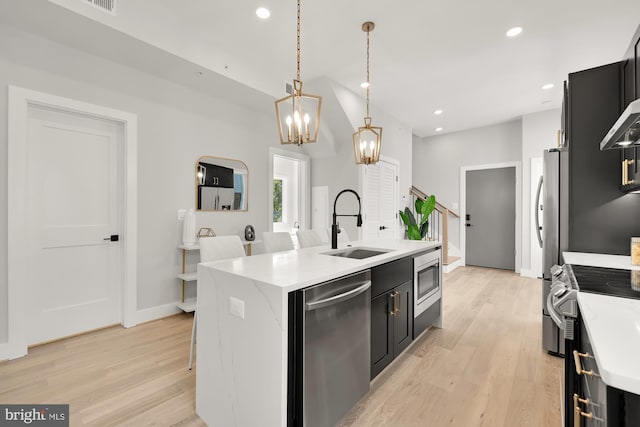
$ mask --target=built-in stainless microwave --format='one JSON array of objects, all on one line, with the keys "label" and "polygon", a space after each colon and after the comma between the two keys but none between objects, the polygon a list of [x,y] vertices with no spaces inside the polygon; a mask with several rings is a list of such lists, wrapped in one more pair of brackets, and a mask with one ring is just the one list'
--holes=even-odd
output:
[{"label": "built-in stainless microwave", "polygon": [[414,317],[417,317],[433,304],[438,301],[441,297],[442,269],[442,260],[441,249],[437,249],[418,256],[414,258]]}]

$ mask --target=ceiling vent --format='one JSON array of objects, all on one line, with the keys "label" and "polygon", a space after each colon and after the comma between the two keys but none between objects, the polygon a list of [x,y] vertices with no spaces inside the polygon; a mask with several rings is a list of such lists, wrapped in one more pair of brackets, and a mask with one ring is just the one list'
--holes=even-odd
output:
[{"label": "ceiling vent", "polygon": [[87,2],[97,8],[101,10],[110,14],[115,15],[115,4],[116,0],[84,0]]}]

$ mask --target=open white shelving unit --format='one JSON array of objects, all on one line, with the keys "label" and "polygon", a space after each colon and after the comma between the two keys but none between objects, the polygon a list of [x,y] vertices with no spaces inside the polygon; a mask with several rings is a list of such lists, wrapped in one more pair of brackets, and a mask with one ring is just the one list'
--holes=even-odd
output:
[{"label": "open white shelving unit", "polygon": [[[182,282],[182,302],[176,305],[183,311],[189,313],[194,312],[196,307],[196,298],[185,299],[185,291],[187,283],[193,283],[197,282],[197,271],[187,271],[187,253],[191,251],[199,251],[200,247],[197,243],[193,245],[186,245],[182,244],[178,245],[178,249],[182,250],[182,269],[181,273],[177,274],[177,278]],[[261,242],[261,240],[247,241],[242,238],[242,244],[246,247],[245,251],[249,257],[252,251],[252,244],[255,243]]]},{"label": "open white shelving unit", "polygon": [[182,302],[176,305],[183,311],[189,313],[194,312],[196,307],[196,298],[185,299],[185,294],[186,284],[198,281],[197,280],[197,271],[187,272],[186,270],[187,264],[186,260],[187,256],[187,252],[199,250],[199,244],[189,245],[179,244],[178,248],[182,250],[182,272],[177,275],[177,278],[181,280],[182,284]]}]

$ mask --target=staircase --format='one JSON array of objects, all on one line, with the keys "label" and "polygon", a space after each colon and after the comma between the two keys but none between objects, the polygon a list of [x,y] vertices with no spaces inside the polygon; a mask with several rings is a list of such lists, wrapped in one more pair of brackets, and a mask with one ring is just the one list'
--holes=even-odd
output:
[{"label": "staircase", "polygon": [[[450,256],[448,249],[448,224],[449,216],[460,218],[457,213],[437,201],[436,206],[429,219],[429,230],[425,239],[432,241],[441,241],[442,245],[443,263],[445,267],[443,271],[448,272],[457,267],[456,262],[461,258],[456,256]],[[415,208],[415,198],[424,200],[429,196],[415,186],[411,186],[409,191],[412,198],[412,202],[411,206]]]}]

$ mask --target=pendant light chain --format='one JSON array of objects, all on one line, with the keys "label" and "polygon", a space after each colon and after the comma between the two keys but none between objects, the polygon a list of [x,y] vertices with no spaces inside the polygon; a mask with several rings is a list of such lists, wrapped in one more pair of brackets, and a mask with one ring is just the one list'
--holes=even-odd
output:
[{"label": "pendant light chain", "polygon": [[367,31],[367,52],[366,56],[367,70],[367,76],[366,99],[366,117],[369,117],[369,103],[370,81],[370,57],[369,53],[370,47],[370,31]]},{"label": "pendant light chain", "polygon": [[300,63],[301,61],[301,45],[300,41],[301,25],[300,0],[298,0],[297,3],[297,80],[300,81],[301,79]]}]

